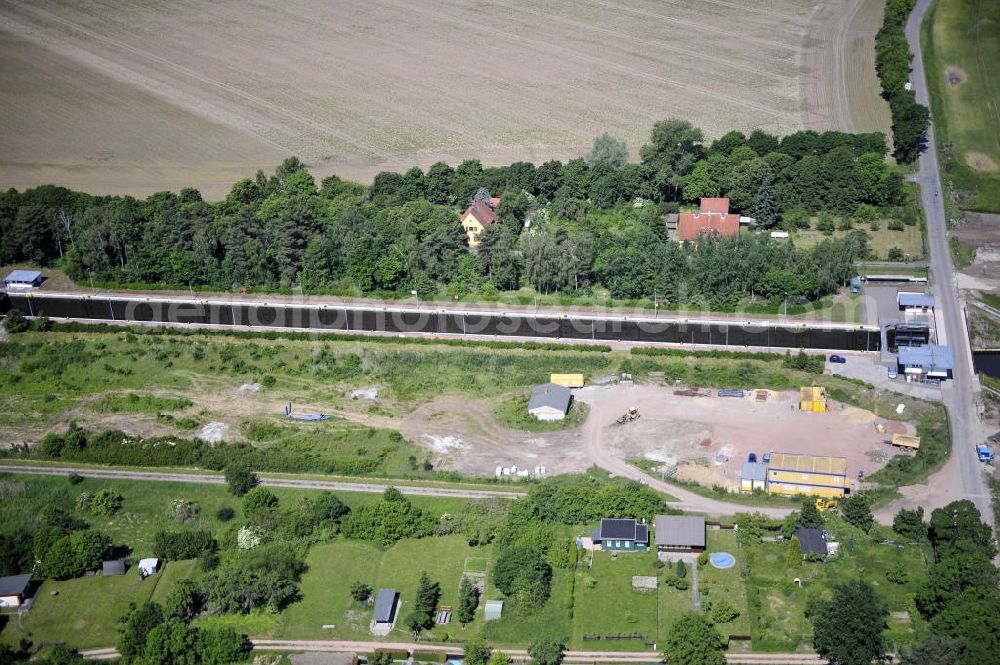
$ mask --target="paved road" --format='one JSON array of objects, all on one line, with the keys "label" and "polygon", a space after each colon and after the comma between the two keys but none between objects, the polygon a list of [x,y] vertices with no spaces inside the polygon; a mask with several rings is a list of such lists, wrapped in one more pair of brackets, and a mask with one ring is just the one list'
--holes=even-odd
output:
[{"label": "paved road", "polygon": [[[920,184],[922,202],[926,217],[930,267],[935,279],[932,286],[944,326],[937,331],[953,349],[956,361],[953,380],[945,383],[942,389],[943,400],[948,409],[953,447],[952,455],[942,470],[929,479],[930,493],[926,498],[935,505],[934,487],[959,481],[962,496],[973,501],[988,523],[993,524],[994,518],[983,472],[974,452],[981,428],[976,409],[980,387],[973,370],[968,334],[961,300],[958,294],[948,242],[947,226],[932,124],[928,134],[928,147],[920,156],[918,173],[914,179]],[[929,105],[926,76],[921,52],[920,27],[933,0],[918,0],[906,26],[906,35],[914,52],[911,78],[917,101]],[[926,508],[938,507],[923,501]]]},{"label": "paved road", "polygon": [[[352,641],[320,640],[268,640],[253,640],[254,648],[271,651],[316,652],[370,652],[375,649],[442,651],[451,654],[461,653],[461,647],[423,643]],[[829,662],[815,654],[795,653],[755,653],[737,654],[733,653],[726,656],[728,663],[750,665],[816,665]],[[638,652],[592,651],[567,651],[564,659],[569,662],[655,663],[662,659],[662,654],[654,651]],[[99,660],[117,658],[116,650],[110,647],[83,651],[84,658]],[[499,649],[521,662],[528,660],[527,652],[522,649]]]},{"label": "paved road", "polygon": [[[261,475],[261,484],[270,487],[375,493],[381,493],[391,485],[407,495],[478,499],[482,498],[497,497],[514,499],[525,496],[524,492],[414,486],[391,483],[362,483],[300,479],[278,478]],[[219,474],[197,474],[174,472],[149,472],[104,468],[4,465],[0,465],[0,472],[25,474],[66,476],[75,472],[87,477],[210,484],[225,484],[224,476]]]}]

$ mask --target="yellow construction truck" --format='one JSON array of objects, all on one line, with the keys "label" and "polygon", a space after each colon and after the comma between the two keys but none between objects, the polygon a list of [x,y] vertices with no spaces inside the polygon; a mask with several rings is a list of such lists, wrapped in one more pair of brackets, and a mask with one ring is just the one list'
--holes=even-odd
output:
[{"label": "yellow construction truck", "polygon": [[908,434],[894,433],[890,442],[891,446],[915,450],[920,449],[920,437]]}]

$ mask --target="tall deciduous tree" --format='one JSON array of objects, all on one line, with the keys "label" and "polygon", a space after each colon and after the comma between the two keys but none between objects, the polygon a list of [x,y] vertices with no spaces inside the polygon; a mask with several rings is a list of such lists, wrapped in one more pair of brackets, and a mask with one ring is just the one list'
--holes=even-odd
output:
[{"label": "tall deciduous tree", "polygon": [[564,657],[564,645],[554,640],[548,639],[541,639],[532,643],[529,648],[528,653],[532,660],[533,665],[561,665]]},{"label": "tall deciduous tree", "polygon": [[844,518],[847,522],[867,532],[871,529],[875,521],[871,509],[872,501],[871,497],[863,493],[852,495],[841,500],[839,507]]},{"label": "tall deciduous tree", "polygon": [[689,173],[703,153],[703,133],[689,122],[680,120],[665,120],[655,124],[651,133],[650,142],[642,147],[640,154],[643,164],[650,168],[653,175],[654,186],[661,199],[677,200],[681,178]]},{"label": "tall deciduous tree", "polygon": [[489,665],[492,655],[492,651],[488,645],[480,638],[474,638],[465,644],[464,649],[465,661],[466,665]]},{"label": "tall deciduous tree", "polygon": [[621,170],[626,164],[628,160],[628,151],[625,143],[605,132],[594,139],[592,147],[586,158],[587,165],[592,168],[599,166],[605,166],[616,171]]},{"label": "tall deciduous tree", "polygon": [[900,654],[900,665],[962,665],[962,659],[964,644],[961,640],[955,640],[934,635],[927,635],[922,641],[903,649]]},{"label": "tall deciduous tree", "polygon": [[460,623],[464,625],[469,623],[474,619],[475,611],[479,603],[479,590],[471,581],[469,577],[463,577],[459,589],[458,608],[456,613],[456,617]]},{"label": "tall deciduous tree", "polygon": [[722,638],[711,622],[701,614],[686,612],[671,623],[664,641],[664,661],[670,665],[724,665],[726,645]]},{"label": "tall deciduous tree", "polygon": [[807,528],[819,528],[823,526],[823,516],[816,507],[814,499],[810,498],[803,499],[799,522],[802,527]]},{"label": "tall deciduous tree", "polygon": [[156,627],[163,623],[165,619],[162,607],[154,602],[148,602],[130,611],[119,633],[116,643],[116,647],[124,663],[129,664],[141,653],[145,645],[147,635]]},{"label": "tall deciduous tree", "polygon": [[982,522],[980,514],[973,503],[968,500],[958,500],[932,512],[929,527],[929,535],[933,546],[939,554],[945,549],[952,548],[961,550],[976,549],[989,558],[995,557],[996,551],[992,538],[992,532],[988,525]]},{"label": "tall deciduous tree", "polygon": [[914,509],[901,508],[894,517],[892,527],[895,532],[904,537],[913,540],[920,541],[926,539],[928,535],[928,526],[923,520],[924,512],[923,507],[918,506]]},{"label": "tall deciduous tree", "polygon": [[883,632],[887,626],[888,609],[885,603],[876,593],[874,588],[866,582],[859,580],[834,586],[832,598],[819,606],[812,619],[814,634],[813,642],[817,653],[829,660],[832,665],[870,665],[873,660],[880,659],[885,655],[886,647]]}]

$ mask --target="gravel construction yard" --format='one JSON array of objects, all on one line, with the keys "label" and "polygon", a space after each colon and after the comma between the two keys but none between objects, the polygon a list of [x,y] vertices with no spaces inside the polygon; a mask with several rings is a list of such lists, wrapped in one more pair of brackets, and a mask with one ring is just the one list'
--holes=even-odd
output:
[{"label": "gravel construction yard", "polygon": [[376,172],[476,158],[489,165],[581,157],[604,130],[626,141],[634,159],[655,122],[672,116],[691,120],[712,138],[732,129],[786,133],[804,128],[867,131],[885,129],[887,116],[874,75],[872,41],[882,12],[880,0],[668,0],[556,0],[405,2],[401,0],[290,0],[281,4],[224,0],[137,1],[8,0],[0,5],[0,57],[3,61],[0,149],[0,185],[22,187],[51,182],[93,192],[143,195],[187,185],[199,187],[208,199],[221,199],[236,179],[272,169],[282,157],[296,153],[321,177],[330,173],[367,182]]},{"label": "gravel construction yard", "polygon": [[[828,413],[799,412],[796,392],[768,392],[768,399],[717,397],[714,391],[698,397],[675,396],[673,387],[649,385],[592,386],[576,391],[576,398],[590,405],[590,416],[581,428],[564,432],[525,434],[496,426],[486,406],[481,409],[459,400],[434,400],[407,417],[401,431],[411,440],[430,449],[444,465],[469,473],[492,474],[498,465],[530,469],[544,465],[550,475],[581,471],[595,463],[585,443],[595,437],[602,450],[622,460],[644,458],[677,466],[677,478],[709,485],[724,485],[732,489],[738,488],[741,465],[752,451],[760,457],[767,451],[847,457],[849,474],[854,478],[861,469],[868,475],[885,465],[889,457],[871,458],[872,451],[895,454],[884,442],[889,435],[876,432],[874,413],[832,401]],[[632,405],[640,408],[641,419],[621,426],[614,421]],[[888,431],[915,432],[909,423],[887,422]],[[724,464],[715,461],[719,453],[729,458]]]},{"label": "gravel construction yard", "polygon": [[[592,388],[593,397],[581,395],[582,400],[602,403],[602,410],[615,412],[637,405],[642,415],[639,421],[625,425],[592,423],[605,428],[602,439],[603,446],[613,455],[625,459],[644,458],[677,465],[677,479],[695,481],[709,486],[718,484],[733,489],[738,489],[741,465],[752,451],[760,458],[767,451],[847,457],[849,474],[855,476],[862,469],[869,474],[882,467],[888,459],[873,461],[869,456],[870,451],[892,452],[884,442],[886,435],[876,432],[874,413],[831,401],[831,410],[825,414],[798,411],[797,393],[768,391],[768,399],[718,397],[714,392],[698,397],[677,396],[671,388],[652,386]],[[715,461],[720,453],[729,459],[724,462]],[[901,423],[889,423],[901,429]]]}]

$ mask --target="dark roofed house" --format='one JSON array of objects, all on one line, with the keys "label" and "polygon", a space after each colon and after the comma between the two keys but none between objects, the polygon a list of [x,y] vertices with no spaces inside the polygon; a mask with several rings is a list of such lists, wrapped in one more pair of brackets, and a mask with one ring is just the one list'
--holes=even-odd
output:
[{"label": "dark roofed house", "polygon": [[569,388],[553,383],[546,383],[533,388],[528,405],[528,412],[539,420],[548,421],[560,420],[564,418],[569,408],[572,394]]},{"label": "dark roofed house", "polygon": [[23,574],[19,575],[9,576],[0,578],[0,607],[18,607],[25,601],[31,580],[31,574]]},{"label": "dark roofed house", "polygon": [[43,279],[42,273],[39,271],[16,269],[10,272],[5,278],[4,283],[7,288],[29,288],[38,286],[42,283]]},{"label": "dark roofed house", "polygon": [[119,559],[117,560],[109,560],[103,562],[103,570],[102,574],[105,576],[121,576],[125,575],[126,569],[124,560]]},{"label": "dark roofed house", "polygon": [[602,550],[619,551],[646,551],[649,547],[649,533],[647,524],[638,524],[635,519],[618,519],[604,518],[598,527],[593,530],[592,537],[594,545],[601,545]]},{"label": "dark roofed house", "polygon": [[950,347],[938,345],[928,345],[924,346],[898,346],[897,355],[898,372],[920,379],[928,378],[935,379],[945,379],[952,378],[955,361],[954,353]]},{"label": "dark roofed house", "polygon": [[397,604],[399,595],[398,591],[392,588],[382,588],[379,591],[376,599],[373,620],[376,625],[379,624],[392,625],[395,620]]},{"label": "dark roofed house", "polygon": [[657,515],[655,519],[655,540],[657,550],[661,552],[703,552],[706,546],[705,525],[704,517],[697,516]]},{"label": "dark roofed house", "polygon": [[815,528],[806,528],[801,526],[793,533],[799,540],[803,555],[814,554],[819,554],[825,557],[828,553],[827,543],[823,536],[823,529]]}]

